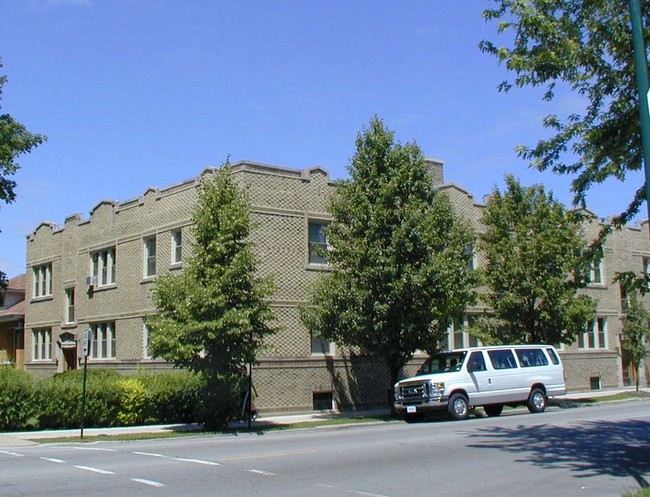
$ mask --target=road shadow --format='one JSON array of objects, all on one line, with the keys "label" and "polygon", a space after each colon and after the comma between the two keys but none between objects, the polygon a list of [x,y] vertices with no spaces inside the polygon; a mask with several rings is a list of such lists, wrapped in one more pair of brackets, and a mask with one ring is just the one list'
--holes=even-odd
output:
[{"label": "road shadow", "polygon": [[550,468],[563,468],[574,472],[577,477],[588,477],[598,475],[608,475],[618,477],[633,477],[641,487],[650,487],[647,476],[650,472],[650,422],[638,420],[628,420],[617,422],[584,422],[581,426],[563,427],[549,425],[533,426],[520,426],[516,428],[492,427],[483,428],[479,434],[472,433],[472,443],[467,447],[502,450],[521,455],[520,461]]}]

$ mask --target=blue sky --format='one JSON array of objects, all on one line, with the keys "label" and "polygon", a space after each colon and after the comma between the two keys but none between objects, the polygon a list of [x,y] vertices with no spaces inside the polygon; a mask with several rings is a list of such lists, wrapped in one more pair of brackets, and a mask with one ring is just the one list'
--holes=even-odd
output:
[{"label": "blue sky", "polygon": [[[355,0],[3,0],[0,51],[8,81],[4,88],[1,107],[33,131],[47,135],[49,141],[19,161],[23,168],[15,176],[18,198],[13,205],[0,204],[0,268],[12,277],[25,271],[26,236],[45,220],[61,225],[67,216],[80,213],[85,219],[100,200],[124,201],[141,195],[149,186],[164,187],[198,175],[206,165],[218,166],[228,157],[298,168],[322,166],[335,178],[345,177],[357,133],[377,113],[401,142],[416,141],[427,156],[445,161],[445,179],[469,191],[478,202],[497,185],[502,186],[504,174],[512,172],[525,184],[543,183],[563,202],[570,205],[569,178],[531,170],[513,153],[517,144],[532,144],[544,133],[539,122],[544,114],[580,111],[580,100],[565,92],[551,105],[541,102],[541,90],[515,90],[508,94],[498,93],[496,86],[507,77],[505,69],[477,48],[481,39],[506,40],[497,36],[495,26],[482,20],[481,11],[492,4],[486,0]],[[640,174],[629,177],[626,183],[611,182],[591,192],[587,206],[602,218],[622,211],[643,179]]]}]

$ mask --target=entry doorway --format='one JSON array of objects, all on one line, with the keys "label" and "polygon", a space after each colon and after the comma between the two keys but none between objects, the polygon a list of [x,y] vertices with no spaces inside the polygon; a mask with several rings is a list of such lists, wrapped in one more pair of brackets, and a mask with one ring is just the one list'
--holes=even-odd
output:
[{"label": "entry doorway", "polygon": [[78,362],[77,343],[76,336],[71,333],[65,333],[60,336],[59,344],[62,354],[62,359],[60,369],[59,367],[59,372],[61,372],[78,369]]}]

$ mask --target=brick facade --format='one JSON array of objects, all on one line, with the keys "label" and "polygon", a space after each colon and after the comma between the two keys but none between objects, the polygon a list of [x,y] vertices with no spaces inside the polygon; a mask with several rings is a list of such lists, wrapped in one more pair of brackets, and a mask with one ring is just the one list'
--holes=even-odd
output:
[{"label": "brick facade", "polygon": [[[26,369],[43,376],[78,367],[81,357],[81,340],[88,327],[107,325],[109,339],[102,350],[89,359],[89,367],[110,367],[129,373],[142,366],[154,369],[169,369],[169,363],[147,358],[144,317],[155,311],[150,295],[155,276],[146,276],[145,241],[155,236],[156,274],[180,271],[183,265],[173,261],[173,233],[181,233],[183,258],[191,252],[190,220],[200,177],[167,188],[147,190],[141,197],[123,202],[100,202],[85,220],[79,215],[69,216],[62,227],[43,222],[27,239],[27,304],[25,332]],[[252,206],[252,220],[257,226],[252,235],[262,275],[273,275],[276,287],[271,302],[281,331],[268,341],[253,372],[257,409],[263,412],[306,411],[333,401],[335,408],[364,408],[385,403],[387,374],[384,366],[338,349],[331,355],[312,353],[312,339],[300,321],[298,306],[307,300],[311,286],[327,269],[325,265],[309,263],[309,222],[328,220],[327,197],[334,189],[327,172],[319,168],[299,170],[241,161],[232,166],[234,177],[248,189]],[[593,351],[568,347],[563,352],[571,389],[588,389],[596,376],[602,388],[622,386],[623,377],[618,348],[621,312],[618,285],[604,284],[586,290],[599,300],[599,316],[607,317],[607,347]],[[603,268],[608,282],[616,271],[643,269],[643,258],[650,258],[647,223],[613,234],[607,243]],[[434,180],[449,195],[456,210],[480,230],[478,219],[482,208],[469,193],[454,185],[443,185],[443,163],[430,161]],[[49,342],[33,343],[34,338],[46,336],[49,332]],[[213,174],[210,167],[201,174]],[[86,280],[95,273],[97,280]]]}]

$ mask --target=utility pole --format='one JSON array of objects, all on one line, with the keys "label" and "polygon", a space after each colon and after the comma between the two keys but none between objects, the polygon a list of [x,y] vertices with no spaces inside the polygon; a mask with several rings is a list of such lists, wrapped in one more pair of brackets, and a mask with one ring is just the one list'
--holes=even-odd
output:
[{"label": "utility pole", "polygon": [[639,106],[641,129],[642,146],[645,171],[645,195],[648,214],[648,219],[650,219],[650,106],[648,100],[650,97],[648,94],[649,85],[648,76],[648,68],[645,43],[644,38],[641,5],[640,0],[629,0],[630,14],[631,18],[636,76],[637,84],[639,95]]}]

